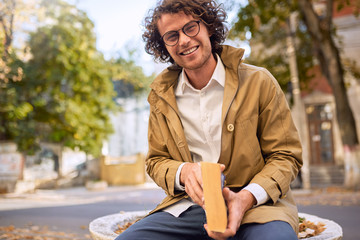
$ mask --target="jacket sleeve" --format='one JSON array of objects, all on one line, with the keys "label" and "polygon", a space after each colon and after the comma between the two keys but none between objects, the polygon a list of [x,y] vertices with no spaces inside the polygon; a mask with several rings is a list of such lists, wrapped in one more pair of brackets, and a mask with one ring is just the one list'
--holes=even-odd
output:
[{"label": "jacket sleeve", "polygon": [[[174,143],[171,139],[169,130],[163,129],[161,128],[168,128],[168,125],[166,123],[167,119],[152,106],[150,108],[149,126],[148,129],[148,153],[146,159],[146,170],[149,175],[154,181],[157,185],[164,189],[167,195],[176,196],[182,193],[182,192],[175,191],[175,180],[176,172],[179,167],[183,162],[179,159],[175,160],[176,154],[176,147]],[[173,155],[170,153],[172,151]]]},{"label": "jacket sleeve", "polygon": [[262,69],[260,74],[262,77],[259,91],[262,93],[259,99],[259,114],[257,132],[262,155],[266,164],[261,171],[253,178],[251,182],[257,183],[264,188],[269,195],[274,205],[279,198],[284,198],[290,187],[290,183],[295,179],[302,165],[302,151],[301,144],[297,130],[294,124],[290,110],[283,92],[274,77],[267,71],[267,70]]}]

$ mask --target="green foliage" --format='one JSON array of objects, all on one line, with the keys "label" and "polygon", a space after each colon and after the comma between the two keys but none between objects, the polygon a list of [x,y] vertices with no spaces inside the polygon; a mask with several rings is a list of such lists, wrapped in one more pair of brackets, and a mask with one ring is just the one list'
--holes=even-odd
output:
[{"label": "green foliage", "polygon": [[17,137],[18,129],[18,122],[25,118],[32,110],[32,106],[21,98],[21,92],[17,86],[18,82],[22,80],[23,74],[22,64],[13,52],[11,48],[13,26],[11,20],[14,16],[14,10],[15,12],[13,1],[1,1],[0,8],[0,140],[12,140]]},{"label": "green foliage", "polygon": [[352,6],[354,16],[359,17],[360,9],[360,1],[358,0],[337,0],[336,3],[336,10],[339,11],[343,9],[344,7],[348,6]]},{"label": "green foliage", "polygon": [[[241,7],[238,13],[238,20],[230,31],[230,37],[234,39],[238,38],[245,40],[251,33],[251,38],[250,42],[253,47],[251,54],[247,61],[252,64],[265,67],[273,74],[278,81],[284,91],[286,91],[290,81],[290,75],[287,57],[286,33],[285,28],[287,19],[290,15],[297,7],[296,3],[288,1],[274,0],[267,1],[255,0],[250,0],[247,5]],[[308,82],[311,76],[307,74],[308,70],[313,67],[314,63],[313,56],[312,42],[305,25],[300,19],[295,30],[296,38],[296,47],[297,61],[299,72],[299,77],[302,88],[306,88]]]},{"label": "green foliage", "polygon": [[38,138],[44,141],[56,142],[72,148],[78,147],[79,149],[96,156],[100,154],[103,139],[112,132],[112,128],[109,117],[109,112],[114,110],[115,106],[112,100],[114,93],[105,61],[100,53],[95,49],[96,39],[93,30],[93,24],[85,13],[62,1],[55,0],[42,2],[47,10],[47,15],[52,23],[39,28],[30,36],[29,45],[32,57],[27,66],[26,88],[29,89],[28,97],[34,107],[33,120],[38,123],[35,128],[37,128],[36,134]]},{"label": "green foliage", "polygon": [[[129,50],[129,60],[121,57],[108,61],[96,50],[96,38],[93,30],[94,26],[85,13],[62,0],[43,0],[40,7],[45,19],[41,22],[37,22],[40,27],[30,34],[25,49],[29,49],[32,58],[22,62],[12,49],[11,41],[6,42],[5,31],[1,27],[0,32],[0,140],[8,140],[17,142],[18,150],[28,154],[32,154],[39,149],[39,142],[49,142],[58,143],[71,148],[77,148],[96,157],[100,154],[103,140],[113,131],[109,117],[110,112],[119,110],[113,100],[115,93],[111,79],[121,80],[133,86],[136,92],[142,92],[147,90],[153,76],[149,77],[144,74],[142,68],[136,65],[134,58],[135,50]],[[14,9],[14,11],[8,11],[9,14],[21,14],[22,9]],[[0,12],[0,17],[4,13]],[[11,19],[11,15],[6,18]]]},{"label": "green foliage", "polygon": [[0,52],[1,56],[3,56],[4,46],[4,37],[5,39],[4,32],[2,31],[0,31]]},{"label": "green foliage", "polygon": [[33,106],[27,100],[24,96],[24,90],[25,89],[21,88],[23,77],[23,63],[16,58],[15,54],[11,54],[5,58],[1,58],[0,63],[1,67],[0,74],[0,140],[13,140],[20,136],[23,130],[19,124],[19,122],[24,121],[27,117],[33,110]]},{"label": "green foliage", "polygon": [[[296,1],[268,0],[270,1],[254,0],[249,0],[246,4],[241,6],[237,16],[238,18],[230,32],[229,38],[251,41],[252,51],[250,56],[247,60],[249,63],[265,67],[274,75],[279,82],[282,88],[286,91],[290,78],[290,74],[288,65],[285,26],[287,18],[289,18],[291,13],[298,13],[296,28],[294,32],[296,40],[296,53],[300,84],[303,90],[308,90],[308,82],[313,76],[309,75],[309,71],[316,63],[316,48],[311,37],[301,14],[299,14],[299,7]],[[360,0],[337,0],[335,10],[339,11],[346,6],[352,6],[354,11],[354,15],[358,15],[360,7]],[[354,63],[350,62],[346,59],[342,59],[347,71],[355,76],[359,76],[359,70]],[[337,36],[335,27],[332,31],[333,38]]]},{"label": "green foliage", "polygon": [[135,57],[137,50],[135,49],[128,49],[128,57],[126,58],[121,56],[115,59],[110,59],[108,62],[110,68],[111,74],[111,79],[116,80],[114,81],[121,80],[126,83],[131,84],[134,88],[135,92],[143,92],[149,90],[149,86],[155,76],[153,75],[149,76],[145,75],[145,74],[142,68],[136,64]]}]

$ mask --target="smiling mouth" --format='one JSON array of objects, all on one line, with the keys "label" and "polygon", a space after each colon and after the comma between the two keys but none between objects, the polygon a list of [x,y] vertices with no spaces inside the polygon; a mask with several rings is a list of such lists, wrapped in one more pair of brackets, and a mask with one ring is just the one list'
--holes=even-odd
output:
[{"label": "smiling mouth", "polygon": [[198,46],[191,48],[188,50],[181,53],[179,54],[182,55],[188,55],[192,53],[198,49],[200,47]]}]

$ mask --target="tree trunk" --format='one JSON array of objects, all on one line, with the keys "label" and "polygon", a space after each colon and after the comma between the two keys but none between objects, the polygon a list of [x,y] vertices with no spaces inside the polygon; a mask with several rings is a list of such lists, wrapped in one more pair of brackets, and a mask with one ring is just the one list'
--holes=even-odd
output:
[{"label": "tree trunk", "polygon": [[345,153],[344,159],[345,167],[345,186],[351,188],[355,188],[360,185],[359,168],[359,164],[357,164],[360,150],[354,117],[347,97],[345,84],[344,81],[344,73],[338,49],[335,44],[331,34],[332,24],[332,19],[333,1],[328,0],[326,13],[321,18],[316,14],[310,1],[306,0],[299,0],[299,5],[316,49],[316,53],[320,63],[322,71],[328,80],[332,88],[336,105],[336,114],[340,130]]},{"label": "tree trunk", "polygon": [[292,92],[294,101],[292,108],[292,114],[294,117],[294,122],[299,132],[300,137],[302,145],[302,149],[303,165],[301,171],[302,188],[306,189],[310,189],[311,187],[310,179],[309,156],[309,133],[307,125],[305,109],[303,101],[302,101],[299,83],[299,77],[296,59],[296,51],[294,35],[294,31],[295,25],[294,20],[297,16],[293,13],[288,17],[286,26],[287,38],[287,52],[290,70],[292,88]]},{"label": "tree trunk", "polygon": [[13,38],[13,34],[14,16],[14,12],[16,8],[16,1],[12,0],[8,2],[7,3],[7,4],[4,9],[6,9],[0,15],[0,24],[2,25],[4,36],[4,49],[2,58],[5,63],[6,63],[8,58],[10,54],[10,49],[12,44]]}]

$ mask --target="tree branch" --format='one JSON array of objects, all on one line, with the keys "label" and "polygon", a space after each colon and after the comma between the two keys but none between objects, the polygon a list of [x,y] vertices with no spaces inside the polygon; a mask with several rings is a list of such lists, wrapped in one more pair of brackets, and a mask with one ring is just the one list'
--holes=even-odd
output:
[{"label": "tree branch", "polygon": [[329,31],[331,31],[331,27],[333,12],[333,7],[334,5],[333,0],[327,0],[326,3],[326,11],[325,15],[326,14],[324,19],[323,20],[324,27]]},{"label": "tree branch", "polygon": [[317,41],[321,41],[322,37],[321,32],[320,20],[313,7],[311,2],[307,0],[298,0],[299,5],[303,15],[305,21],[307,26],[310,33]]}]

